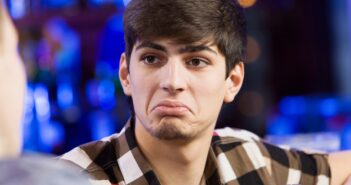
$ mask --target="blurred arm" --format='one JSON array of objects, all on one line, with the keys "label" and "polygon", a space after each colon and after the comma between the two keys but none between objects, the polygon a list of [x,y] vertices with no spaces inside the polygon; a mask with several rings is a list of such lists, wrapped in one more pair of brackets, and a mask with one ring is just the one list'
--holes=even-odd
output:
[{"label": "blurred arm", "polygon": [[21,123],[23,111],[25,88],[25,74],[22,62],[17,52],[17,47],[18,37],[13,24],[11,21],[9,16],[0,1],[0,159],[6,157],[14,156],[19,154],[21,150],[21,142],[22,138],[21,127]]}]

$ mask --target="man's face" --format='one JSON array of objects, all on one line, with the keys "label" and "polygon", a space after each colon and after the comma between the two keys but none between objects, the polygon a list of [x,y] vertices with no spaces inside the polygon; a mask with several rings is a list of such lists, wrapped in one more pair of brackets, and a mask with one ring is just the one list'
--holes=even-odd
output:
[{"label": "man's face", "polygon": [[190,44],[188,45],[177,44],[167,39],[162,40],[146,41],[139,41],[135,44],[131,54],[128,74],[125,56],[122,54],[120,68],[120,76],[125,94],[132,97],[136,118],[136,124],[141,124],[152,135],[161,139],[187,139],[195,137],[209,129],[213,129],[223,102],[230,102],[234,97],[240,88],[243,76],[243,65],[239,64],[231,72],[228,78],[225,80],[225,58],[218,50],[217,46],[213,45]]}]

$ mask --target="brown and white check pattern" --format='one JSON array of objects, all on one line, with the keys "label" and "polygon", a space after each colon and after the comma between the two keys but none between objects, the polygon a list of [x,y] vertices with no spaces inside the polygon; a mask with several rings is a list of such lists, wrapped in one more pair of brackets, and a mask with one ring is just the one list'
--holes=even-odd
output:
[{"label": "brown and white check pattern", "polygon": [[[295,185],[299,184],[304,185],[326,185],[330,184],[330,171],[325,154],[309,154],[300,151],[289,149],[283,149],[264,142],[257,136],[247,131],[228,128],[215,130],[212,140],[212,146],[210,149],[204,175],[208,185],[226,184],[231,185]],[[63,161],[72,163],[78,166],[91,177],[90,182],[94,185],[124,185],[128,184],[133,185],[160,185],[158,178],[143,155],[136,142],[134,132],[133,121],[129,121],[121,132],[101,140],[85,144],[76,148],[65,154],[61,158]]]}]

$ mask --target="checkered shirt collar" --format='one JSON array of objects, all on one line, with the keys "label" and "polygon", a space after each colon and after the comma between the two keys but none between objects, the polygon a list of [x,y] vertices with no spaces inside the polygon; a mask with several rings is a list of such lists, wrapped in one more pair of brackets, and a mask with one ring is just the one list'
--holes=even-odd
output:
[{"label": "checkered shirt collar", "polygon": [[[120,182],[119,184],[138,184],[144,182],[146,182],[151,185],[161,185],[156,175],[152,169],[149,163],[138,146],[136,140],[134,129],[134,120],[130,119],[120,133],[118,137],[120,149],[116,156],[119,167],[121,171],[121,175],[123,176],[124,182]],[[204,174],[207,184],[221,184],[220,178],[218,175],[217,171],[216,156],[211,147],[210,149],[205,168]],[[213,140],[216,140],[220,138],[214,137]],[[122,146],[128,146],[126,147]]]}]

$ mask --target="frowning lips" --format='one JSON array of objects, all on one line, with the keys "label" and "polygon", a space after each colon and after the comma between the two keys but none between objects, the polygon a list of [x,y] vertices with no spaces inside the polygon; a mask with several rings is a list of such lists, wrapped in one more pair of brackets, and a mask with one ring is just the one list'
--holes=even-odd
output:
[{"label": "frowning lips", "polygon": [[190,112],[191,112],[190,108],[184,104],[178,101],[164,100],[157,104],[152,110],[153,111],[157,114],[165,116],[182,116]]}]

